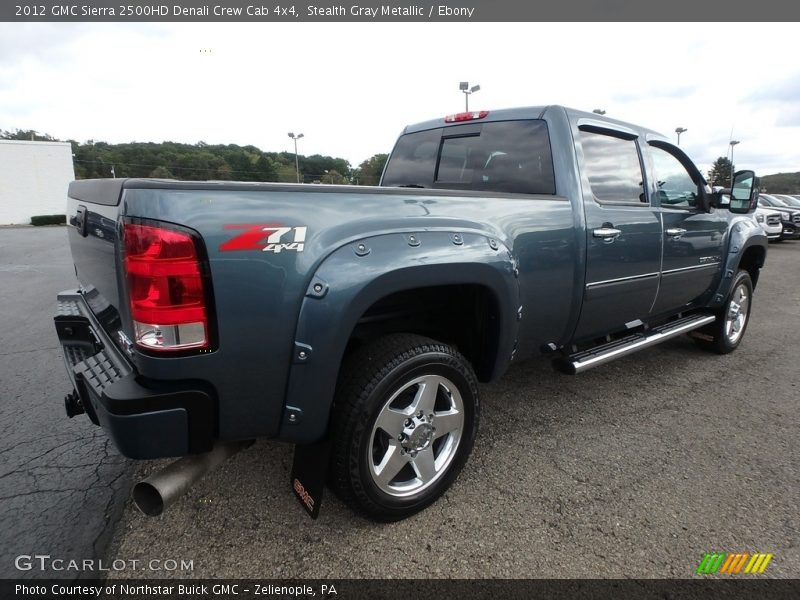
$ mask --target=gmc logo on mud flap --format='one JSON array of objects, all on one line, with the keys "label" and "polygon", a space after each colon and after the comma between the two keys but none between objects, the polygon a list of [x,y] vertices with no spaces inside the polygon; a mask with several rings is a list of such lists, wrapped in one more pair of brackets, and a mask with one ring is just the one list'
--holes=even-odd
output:
[{"label": "gmc logo on mud flap", "polygon": [[301,483],[296,477],[293,483],[294,490],[303,503],[307,506],[309,510],[313,511],[314,505],[314,499],[310,496]]},{"label": "gmc logo on mud flap", "polygon": [[[231,251],[258,250],[279,253],[283,251],[303,252],[307,230],[307,226],[287,227],[277,224],[230,224],[223,227],[227,229],[243,229],[242,233],[222,244],[219,248],[220,252]],[[286,235],[294,232],[290,237]]]}]

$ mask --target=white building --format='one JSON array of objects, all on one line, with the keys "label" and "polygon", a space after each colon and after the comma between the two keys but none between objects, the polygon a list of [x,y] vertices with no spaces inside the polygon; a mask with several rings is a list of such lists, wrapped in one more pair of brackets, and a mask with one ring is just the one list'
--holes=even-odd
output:
[{"label": "white building", "polygon": [[75,177],[72,157],[71,144],[64,142],[0,140],[0,225],[9,224],[29,224],[32,216],[42,215],[65,214],[66,208],[68,185]]}]

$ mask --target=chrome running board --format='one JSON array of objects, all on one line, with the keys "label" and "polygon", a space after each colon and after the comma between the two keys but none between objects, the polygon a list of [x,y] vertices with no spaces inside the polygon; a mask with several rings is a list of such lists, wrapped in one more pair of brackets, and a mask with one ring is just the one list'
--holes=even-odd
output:
[{"label": "chrome running board", "polygon": [[555,360],[553,364],[556,369],[568,374],[577,374],[587,370],[660,343],[691,331],[715,321],[716,317],[710,314],[697,314],[690,316],[684,317],[642,333],[635,334],[610,342]]}]

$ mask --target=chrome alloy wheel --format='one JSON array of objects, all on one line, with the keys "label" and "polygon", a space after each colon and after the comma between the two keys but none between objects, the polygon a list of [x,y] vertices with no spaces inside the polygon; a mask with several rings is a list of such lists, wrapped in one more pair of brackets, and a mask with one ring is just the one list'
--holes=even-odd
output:
[{"label": "chrome alloy wheel", "polygon": [[739,339],[743,334],[748,316],[749,306],[749,292],[747,286],[741,282],[736,288],[731,297],[725,316],[725,334],[730,344],[736,344]]},{"label": "chrome alloy wheel", "polygon": [[374,482],[382,492],[395,497],[406,497],[417,493],[429,487],[444,474],[455,456],[464,430],[464,405],[462,397],[455,384],[445,377],[430,374],[418,377],[406,383],[390,397],[381,409],[373,427],[368,448],[369,456],[369,470]]}]

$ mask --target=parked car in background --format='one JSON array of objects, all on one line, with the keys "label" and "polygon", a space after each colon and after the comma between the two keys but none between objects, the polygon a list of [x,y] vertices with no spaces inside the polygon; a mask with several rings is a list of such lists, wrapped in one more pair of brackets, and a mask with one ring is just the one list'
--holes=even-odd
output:
[{"label": "parked car in background", "polygon": [[781,216],[781,213],[777,211],[758,206],[753,216],[766,234],[770,242],[775,241],[782,241],[783,228]]},{"label": "parked car in background", "polygon": [[[783,241],[782,237],[783,229],[781,213],[773,209],[758,206],[753,214],[753,218],[762,228],[770,242],[778,242]],[[713,191],[721,193],[721,206],[727,206],[730,202],[730,189],[714,186]]]},{"label": "parked car in background", "polygon": [[797,239],[800,235],[800,209],[795,209],[789,206],[785,201],[778,198],[773,195],[759,193],[758,206],[780,212],[782,221],[783,230],[781,240],[790,239]]},{"label": "parked car in background", "polygon": [[790,195],[780,194],[773,194],[773,196],[779,199],[784,201],[788,206],[800,210],[800,198]]}]

